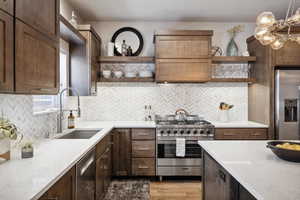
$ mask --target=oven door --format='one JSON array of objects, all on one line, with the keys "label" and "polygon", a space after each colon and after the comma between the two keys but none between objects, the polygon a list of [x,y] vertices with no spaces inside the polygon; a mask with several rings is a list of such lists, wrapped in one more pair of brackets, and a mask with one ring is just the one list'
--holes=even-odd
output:
[{"label": "oven door", "polygon": [[191,140],[186,140],[186,153],[185,157],[176,157],[176,140],[159,140],[157,143],[157,175],[160,176],[202,176],[202,148],[198,145],[197,141]]},{"label": "oven door", "polygon": [[[157,151],[157,157],[160,158],[177,158],[179,159],[183,157],[177,157],[176,154],[176,141],[174,140],[159,140],[157,146],[158,144]],[[202,154],[202,150],[200,146],[198,145],[197,141],[191,140],[186,140],[186,144],[185,155],[186,156],[182,158],[201,158]]]}]

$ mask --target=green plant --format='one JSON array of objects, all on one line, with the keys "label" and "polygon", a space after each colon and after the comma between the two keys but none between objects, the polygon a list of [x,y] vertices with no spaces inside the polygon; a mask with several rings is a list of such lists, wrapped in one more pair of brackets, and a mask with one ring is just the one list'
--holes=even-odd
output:
[{"label": "green plant", "polygon": [[3,139],[8,138],[12,140],[16,140],[18,137],[18,130],[16,126],[11,122],[7,119],[3,118],[5,117],[0,117],[0,139]]}]

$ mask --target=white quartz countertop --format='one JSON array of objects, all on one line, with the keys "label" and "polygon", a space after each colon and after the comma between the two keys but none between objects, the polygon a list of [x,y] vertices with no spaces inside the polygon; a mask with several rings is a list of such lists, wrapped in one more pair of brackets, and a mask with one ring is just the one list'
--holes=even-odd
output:
[{"label": "white quartz countertop", "polygon": [[221,165],[225,169],[242,185],[255,197],[259,200],[300,200],[300,163],[288,162],[280,159],[274,154],[266,146],[267,141],[198,141],[199,145]]},{"label": "white quartz countertop", "polygon": [[219,122],[215,121],[217,122],[210,122],[217,128],[268,128],[268,125],[267,125],[260,123],[249,121],[240,121],[224,122]]},{"label": "white quartz countertop", "polygon": [[107,134],[114,128],[155,128],[155,123],[153,122],[134,121],[128,122],[123,121],[121,122],[101,122],[94,121],[90,122],[77,122],[77,129],[103,129],[90,139],[46,139],[39,142],[34,149],[34,157],[29,159],[13,159],[0,165],[0,200],[37,200],[58,180],[69,170],[90,150]]}]

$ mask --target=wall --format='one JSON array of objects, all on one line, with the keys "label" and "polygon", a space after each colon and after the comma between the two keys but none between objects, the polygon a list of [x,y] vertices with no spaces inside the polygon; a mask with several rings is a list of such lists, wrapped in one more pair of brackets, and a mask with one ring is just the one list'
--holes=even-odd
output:
[{"label": "wall", "polygon": [[[82,97],[82,119],[91,120],[144,120],[144,105],[152,105],[154,112],[158,114],[173,114],[177,108],[186,108],[190,113],[203,115],[207,120],[218,121],[219,119],[218,104],[223,101],[236,105],[230,113],[230,119],[240,121],[247,120],[248,112],[248,85],[244,83],[218,83],[171,85],[159,85],[152,83],[119,83],[99,83],[98,97]],[[143,35],[145,42],[145,46],[142,55],[149,56],[154,56],[153,34],[155,30],[164,29],[209,29],[214,30],[213,45],[217,45],[225,49],[229,39],[228,34],[226,30],[240,23],[212,23],[190,22],[90,22],[95,28],[101,37],[103,42],[102,47],[104,56],[106,53],[106,45],[110,40],[114,32],[121,27],[130,26],[137,28]],[[246,50],[246,38],[252,35],[255,24],[245,24],[245,32],[239,34],[236,40],[242,53]],[[130,65],[125,68],[131,68],[134,66]]]}]

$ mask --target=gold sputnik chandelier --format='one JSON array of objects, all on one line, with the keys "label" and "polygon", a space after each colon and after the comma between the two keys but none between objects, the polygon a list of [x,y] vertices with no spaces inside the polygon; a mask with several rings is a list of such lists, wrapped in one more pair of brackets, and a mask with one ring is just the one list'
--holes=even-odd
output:
[{"label": "gold sputnik chandelier", "polygon": [[[296,42],[300,45],[300,35],[291,33],[291,28],[300,25],[300,8],[296,9],[296,0],[291,0],[289,6],[285,19],[277,20],[272,12],[264,12],[259,15],[256,22],[257,26],[255,30],[255,38],[259,40],[261,44],[266,46],[269,45],[275,50],[277,50],[283,47],[288,40]],[[283,30],[287,30],[287,32],[283,32]]]}]

